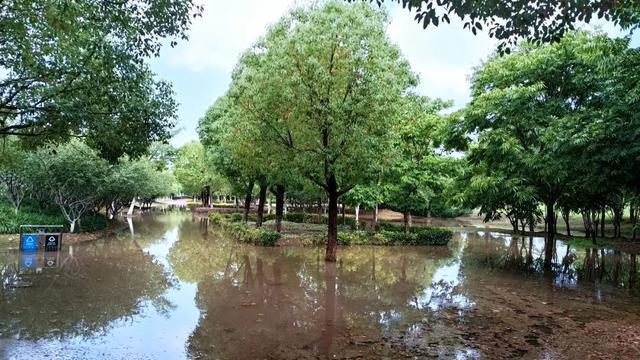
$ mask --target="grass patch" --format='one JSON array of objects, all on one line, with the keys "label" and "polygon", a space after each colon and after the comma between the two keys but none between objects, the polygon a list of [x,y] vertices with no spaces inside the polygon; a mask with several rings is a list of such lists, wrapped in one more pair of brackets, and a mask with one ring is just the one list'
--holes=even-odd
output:
[{"label": "grass patch", "polygon": [[592,248],[615,247],[615,243],[608,239],[604,239],[600,238],[597,239],[597,244],[593,243],[592,239],[580,237],[580,238],[577,237],[572,239],[562,240],[566,243],[576,248],[580,248],[585,249]]}]

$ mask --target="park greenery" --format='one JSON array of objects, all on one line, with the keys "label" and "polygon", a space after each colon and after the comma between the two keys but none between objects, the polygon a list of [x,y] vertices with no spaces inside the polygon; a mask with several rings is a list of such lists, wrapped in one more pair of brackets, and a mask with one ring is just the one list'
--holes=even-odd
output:
[{"label": "park greenery", "polygon": [[[0,182],[7,199],[0,202],[0,207],[4,216],[0,219],[0,232],[16,233],[20,224],[66,224],[69,231],[74,232],[79,227],[88,231],[105,226],[106,222],[95,218],[113,218],[127,204],[136,199],[142,204],[150,204],[157,198],[177,192],[177,184],[171,172],[164,170],[159,170],[153,162],[147,158],[131,159],[126,156],[111,164],[99,156],[97,151],[80,141],[73,141],[59,145],[50,145],[33,150],[21,148],[22,144],[17,141],[5,141],[0,151]],[[102,209],[104,215],[98,215]]]},{"label": "park greenery", "polygon": [[[414,91],[418,81],[406,60],[385,34],[386,13],[363,2],[328,1],[320,5],[294,9],[268,29],[266,33],[239,58],[227,93],[218,99],[200,121],[199,132],[203,149],[201,163],[208,163],[208,171],[228,181],[220,190],[244,195],[245,204],[251,202],[257,184],[258,214],[257,228],[261,226],[268,190],[276,197],[276,224],[282,224],[284,202],[297,203],[328,212],[326,260],[335,261],[339,205],[352,207],[357,217],[360,207],[375,209],[382,206],[404,213],[406,233],[412,230],[412,215],[459,214],[455,209],[476,209],[487,221],[508,218],[515,232],[536,231],[543,225],[550,245],[554,242],[559,215],[570,233],[569,217],[582,216],[585,234],[594,240],[603,235],[605,218],[612,218],[613,236],[622,237],[622,222],[630,222],[633,228],[626,236],[635,237],[638,213],[640,134],[637,112],[639,55],[626,38],[613,39],[599,33],[569,31],[551,39],[541,34],[542,41],[522,41],[508,55],[499,50],[474,70],[471,80],[472,101],[466,108],[452,112],[450,101],[421,97]],[[613,10],[605,14],[630,27],[637,12],[626,15]]]},{"label": "park greenery", "polygon": [[66,223],[69,231],[90,230],[104,226],[104,218],[95,214],[103,209],[111,218],[125,205],[136,199],[148,204],[158,197],[178,192],[169,165],[171,152],[165,144],[175,123],[177,104],[174,99],[171,84],[156,78],[147,65],[147,58],[158,56],[163,44],[175,45],[177,40],[185,39],[193,17],[201,16],[202,8],[191,0],[106,2],[90,0],[69,2],[16,0],[0,3],[0,192],[3,196],[0,202],[0,232],[16,232],[21,223]]},{"label": "park greenery", "polygon": [[[640,23],[640,3],[634,0],[577,0],[571,1],[533,0],[488,1],[480,2],[453,0],[393,0],[415,14],[414,19],[425,28],[442,24],[450,24],[453,20],[461,23],[463,27],[475,35],[485,30],[490,37],[500,40],[497,51],[507,53],[523,39],[538,44],[558,41],[566,34],[574,30],[581,23],[589,23],[602,19],[626,29],[636,29]],[[379,6],[385,0],[374,0]]]},{"label": "park greenery", "polygon": [[[385,31],[390,19],[384,8],[362,1],[329,0],[292,9],[241,54],[226,92],[214,102],[198,123],[199,139],[176,149],[167,143],[175,124],[177,107],[170,84],[159,79],[150,70],[147,60],[158,55],[162,46],[185,38],[192,18],[200,15],[203,9],[190,0],[104,2],[85,0],[71,3],[14,1],[0,3],[0,217],[0,232],[16,232],[20,224],[34,222],[65,223],[71,232],[97,229],[126,209],[151,206],[158,197],[183,194],[200,199],[203,207],[211,206],[216,195],[234,202],[226,206],[243,207],[239,221],[255,223],[256,230],[238,224],[247,243],[274,245],[287,222],[309,223],[312,217],[326,227],[326,261],[336,261],[337,244],[414,244],[441,243],[439,229],[415,229],[412,217],[456,217],[475,210],[487,221],[507,219],[515,232],[547,232],[546,260],[549,266],[559,220],[571,236],[570,218],[581,217],[585,234],[594,242],[605,235],[605,220],[611,220],[612,236],[636,238],[640,203],[640,52],[625,38],[611,38],[601,33],[574,30],[575,24],[601,17],[630,30],[640,24],[640,11],[636,1],[601,1],[543,2],[528,0],[476,3],[447,0],[397,1],[416,12],[416,21],[435,27],[456,17],[472,32],[485,31],[502,41],[494,53],[472,71],[470,104],[454,111],[452,101],[418,95],[419,78]],[[338,232],[340,221],[345,227],[347,206],[355,215],[353,223],[359,231],[360,209],[373,211],[373,231]],[[386,229],[378,220],[379,207],[403,213],[402,231]],[[212,214],[211,222],[225,224],[227,220]],[[272,220],[275,233],[261,227]]]}]

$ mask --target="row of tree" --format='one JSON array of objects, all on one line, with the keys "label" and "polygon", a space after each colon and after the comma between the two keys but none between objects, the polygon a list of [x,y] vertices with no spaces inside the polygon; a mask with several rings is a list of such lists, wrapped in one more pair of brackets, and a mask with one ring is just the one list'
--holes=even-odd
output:
[{"label": "row of tree", "polygon": [[557,43],[542,45],[523,44],[513,54],[492,57],[475,70],[472,79],[472,101],[468,107],[451,117],[448,145],[467,151],[467,166],[459,181],[458,200],[472,208],[478,207],[487,221],[506,216],[517,230],[534,229],[537,223],[544,222],[549,243],[546,250],[551,251],[559,212],[570,230],[569,219],[572,213],[581,214],[586,232],[595,242],[599,223],[602,236],[606,212],[612,215],[615,236],[620,237],[623,216],[628,208],[635,238],[640,196],[640,67],[640,51],[629,46],[629,39],[612,39],[603,34],[575,32],[565,36]]},{"label": "row of tree", "polygon": [[146,59],[158,56],[164,44],[174,46],[179,39],[184,39],[194,17],[199,17],[203,9],[192,0],[153,1],[149,0],[123,1],[15,1],[0,1],[0,195],[6,195],[17,213],[25,200],[42,209],[54,203],[67,219],[73,232],[84,214],[105,208],[111,217],[136,196],[146,203],[155,197],[171,193],[174,182],[171,173],[157,163],[172,153],[163,144],[171,136],[176,120],[176,104],[171,84],[156,78],[150,69]]},{"label": "row of tree", "polygon": [[149,204],[156,198],[177,192],[177,186],[172,173],[148,158],[133,160],[126,156],[113,163],[109,163],[98,155],[97,151],[80,141],[73,141],[60,145],[45,146],[32,150],[22,148],[20,142],[3,139],[0,149],[0,193],[5,195],[17,214],[25,200],[42,209],[57,206],[68,222],[70,231],[74,231],[84,215],[88,213],[98,213],[102,208],[111,219],[127,204],[133,204],[137,200],[144,204]]},{"label": "row of tree", "polygon": [[[640,183],[640,125],[638,115],[640,60],[638,50],[630,47],[628,39],[612,39],[600,33],[570,32],[553,44],[522,43],[508,55],[498,52],[473,71],[471,104],[464,109],[448,115],[442,115],[452,103],[418,96],[411,91],[418,82],[405,59],[385,35],[386,14],[364,3],[347,4],[332,0],[321,5],[292,10],[243,54],[234,71],[228,92],[219,98],[200,121],[199,133],[208,164],[237,193],[246,193],[245,205],[250,204],[253,187],[259,186],[258,227],[268,190],[276,197],[276,217],[279,230],[285,193],[307,203],[327,199],[329,218],[326,260],[335,261],[338,201],[375,208],[378,203],[403,212],[408,229],[412,213],[428,214],[436,202],[469,209],[478,208],[487,221],[507,217],[516,230],[533,229],[543,222],[549,235],[547,250],[552,252],[559,213],[568,225],[571,214],[581,214],[587,234],[594,239],[607,211],[612,214],[615,237],[621,235],[621,225],[626,208],[635,227],[638,219],[638,187]],[[449,150],[464,152],[464,157],[450,156]]]},{"label": "row of tree", "polygon": [[246,194],[245,205],[250,204],[253,186],[258,185],[258,226],[260,226],[267,192],[272,191],[276,201],[276,228],[280,231],[285,194],[298,197],[304,203],[328,202],[328,237],[326,260],[336,260],[338,201],[375,208],[381,202],[404,213],[408,227],[411,223],[411,213],[426,213],[459,171],[461,162],[452,157],[440,156],[438,135],[446,119],[439,114],[452,103],[419,96],[411,91],[418,81],[398,49],[386,36],[387,14],[365,3],[350,4],[340,1],[329,1],[319,6],[295,9],[270,28],[268,32],[243,54],[234,70],[229,91],[217,100],[200,122],[199,135],[212,165],[238,192]]}]

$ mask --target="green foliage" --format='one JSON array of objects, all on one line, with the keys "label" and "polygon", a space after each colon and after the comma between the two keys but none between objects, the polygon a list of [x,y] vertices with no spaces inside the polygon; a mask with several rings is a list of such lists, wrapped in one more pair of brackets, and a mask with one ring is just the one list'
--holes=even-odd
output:
[{"label": "green foliage", "polygon": [[438,245],[442,246],[448,244],[452,237],[452,232],[448,230],[444,229],[428,227],[413,227],[410,233],[394,231],[383,231],[382,234],[389,243],[400,245],[413,245],[417,246],[432,245]]},{"label": "green foliage", "polygon": [[191,195],[200,195],[205,186],[212,186],[212,193],[221,189],[225,184],[218,174],[214,172],[212,166],[209,165],[205,150],[200,142],[194,141],[182,146],[178,151],[175,162],[174,174],[177,180],[180,184],[184,193]]},{"label": "green foliage", "polygon": [[395,210],[405,213],[422,213],[427,212],[435,198],[444,192],[454,173],[450,170],[456,161],[452,158],[446,158],[435,152],[439,144],[438,133],[444,122],[444,118],[438,114],[452,104],[441,100],[432,100],[428,98],[415,95],[408,95],[403,98],[403,110],[396,128],[394,163],[385,174],[384,183],[385,204]]},{"label": "green foliage", "polygon": [[208,214],[208,218],[211,224],[219,224],[222,222],[223,218],[221,214],[216,212],[212,212]]},{"label": "green foliage", "polygon": [[6,186],[0,186],[0,192],[4,192],[14,206],[14,212],[18,213],[23,199],[27,202],[38,205],[40,209],[30,208],[28,212],[51,212],[51,207],[56,206],[69,224],[69,230],[87,231],[106,227],[103,216],[92,215],[97,209],[106,207],[113,216],[135,197],[148,204],[158,197],[170,194],[175,188],[175,180],[169,171],[159,171],[154,163],[147,159],[133,160],[126,156],[111,164],[99,157],[97,152],[81,141],[73,141],[58,145],[51,144],[34,150],[23,149],[20,142],[4,141],[7,146],[6,156],[0,160],[0,179]]},{"label": "green foliage", "polygon": [[335,209],[338,197],[377,174],[381,164],[387,162],[387,158],[379,155],[389,150],[393,133],[389,125],[397,119],[398,103],[403,93],[417,81],[397,47],[389,40],[385,32],[386,14],[364,3],[353,5],[334,0],[317,5],[295,9],[270,28],[266,35],[244,53],[234,71],[229,91],[214,104],[200,124],[200,135],[226,176],[232,175],[240,185],[264,177],[271,184],[290,187],[304,187],[309,181],[326,194]]},{"label": "green foliage", "polygon": [[[480,31],[487,31],[489,36],[501,40],[499,50],[509,50],[508,45],[515,45],[521,39],[527,39],[538,42],[551,42],[560,40],[562,36],[582,22],[588,23],[603,18],[625,28],[636,28],[640,23],[640,4],[636,1],[603,0],[597,1],[587,0],[565,1],[518,0],[502,1],[468,2],[452,0],[394,0],[415,13],[415,20],[425,28],[451,22],[455,17],[467,29],[475,35]],[[379,5],[385,0],[375,0]]]},{"label": "green foliage", "polygon": [[[555,224],[555,206],[560,200],[565,208],[590,209],[595,202],[601,204],[611,188],[620,189],[635,182],[633,169],[638,162],[627,156],[633,154],[638,155],[640,132],[632,128],[634,119],[623,91],[614,84],[621,84],[615,77],[637,67],[620,64],[622,60],[634,55],[628,51],[628,39],[609,39],[606,35],[577,32],[569,34],[556,43],[539,46],[526,43],[510,55],[493,57],[476,70],[472,78],[472,102],[454,127],[478,138],[469,148],[468,161],[471,166],[460,178],[459,191],[463,198],[462,205],[469,208],[479,208],[487,221],[507,217],[515,228],[535,225],[541,217],[540,202],[547,206],[547,223]],[[619,172],[613,164],[628,164],[630,171]],[[615,131],[624,122],[625,135]],[[612,110],[618,107],[627,109],[614,114]],[[609,144],[620,144],[623,149]]]},{"label": "green foliage", "polygon": [[44,0],[36,3],[28,1],[13,1],[0,3],[0,62],[4,71],[0,79],[0,135],[38,136],[38,144],[43,139],[64,140],[80,135],[103,156],[114,162],[124,153],[141,155],[153,141],[166,139],[170,135],[168,131],[174,124],[176,107],[171,87],[168,83],[156,80],[145,61],[146,57],[158,55],[165,38],[170,38],[173,45],[176,38],[185,38],[193,15],[199,15],[202,9],[190,0],[101,2],[90,0],[66,2]]},{"label": "green foliage", "polygon": [[0,202],[0,233],[13,234],[19,233],[20,229],[20,225],[36,224],[55,225],[66,225],[66,220],[61,214],[53,212],[45,212],[35,209],[24,207],[21,212],[17,213],[10,206],[4,202]]},{"label": "green foliage", "polygon": [[238,213],[234,213],[229,215],[228,214],[229,221],[235,223],[240,222],[244,219],[243,218],[242,214]]},{"label": "green foliage", "polygon": [[[338,245],[348,246],[349,245],[366,245],[389,246],[431,246],[429,245],[443,246],[448,244],[452,237],[453,233],[446,229],[431,227],[412,228],[411,233],[405,233],[403,229],[389,227],[390,230],[384,230],[377,232],[358,231],[346,232],[338,232]],[[308,237],[303,239],[305,244],[311,246],[326,244],[326,236],[316,236],[314,237]]]},{"label": "green foliage", "polygon": [[311,214],[303,213],[298,213],[288,212],[288,213],[284,215],[284,220],[291,222],[300,223],[310,223],[313,217]]},{"label": "green foliage", "polygon": [[250,228],[243,224],[224,224],[223,222],[225,231],[235,239],[240,242],[261,246],[275,246],[282,235],[274,231],[258,228],[259,229]]},{"label": "green foliage", "polygon": [[[65,225],[64,231],[69,231],[69,225],[64,216],[52,209],[41,209],[32,205],[28,205],[23,207],[20,212],[16,213],[8,204],[0,201],[0,234],[15,234],[20,232],[20,225]],[[102,214],[89,213],[84,215],[77,229],[80,232],[89,232],[104,229],[107,225],[107,218]]]}]

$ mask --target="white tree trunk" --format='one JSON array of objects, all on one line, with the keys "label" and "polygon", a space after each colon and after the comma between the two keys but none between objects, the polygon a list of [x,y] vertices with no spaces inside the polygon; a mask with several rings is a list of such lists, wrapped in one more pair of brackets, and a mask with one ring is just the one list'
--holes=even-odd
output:
[{"label": "white tree trunk", "polygon": [[272,212],[272,207],[271,198],[269,198],[268,201],[268,214],[270,215]]},{"label": "white tree trunk", "polygon": [[132,216],[135,206],[136,199],[134,196],[133,198],[130,205],[129,209],[127,213],[128,216]]},{"label": "white tree trunk", "polygon": [[135,233],[133,223],[131,217],[127,217],[127,221],[129,228],[132,240],[135,236]]},{"label": "white tree trunk", "polygon": [[376,225],[377,227],[378,221],[378,204],[375,205],[373,220],[375,226]]},{"label": "white tree trunk", "polygon": [[359,216],[360,204],[358,203],[355,208],[355,217],[356,225],[359,221]]},{"label": "white tree trunk", "polygon": [[72,220],[70,220],[70,233],[74,233],[75,229],[76,221],[78,220],[74,219]]}]

